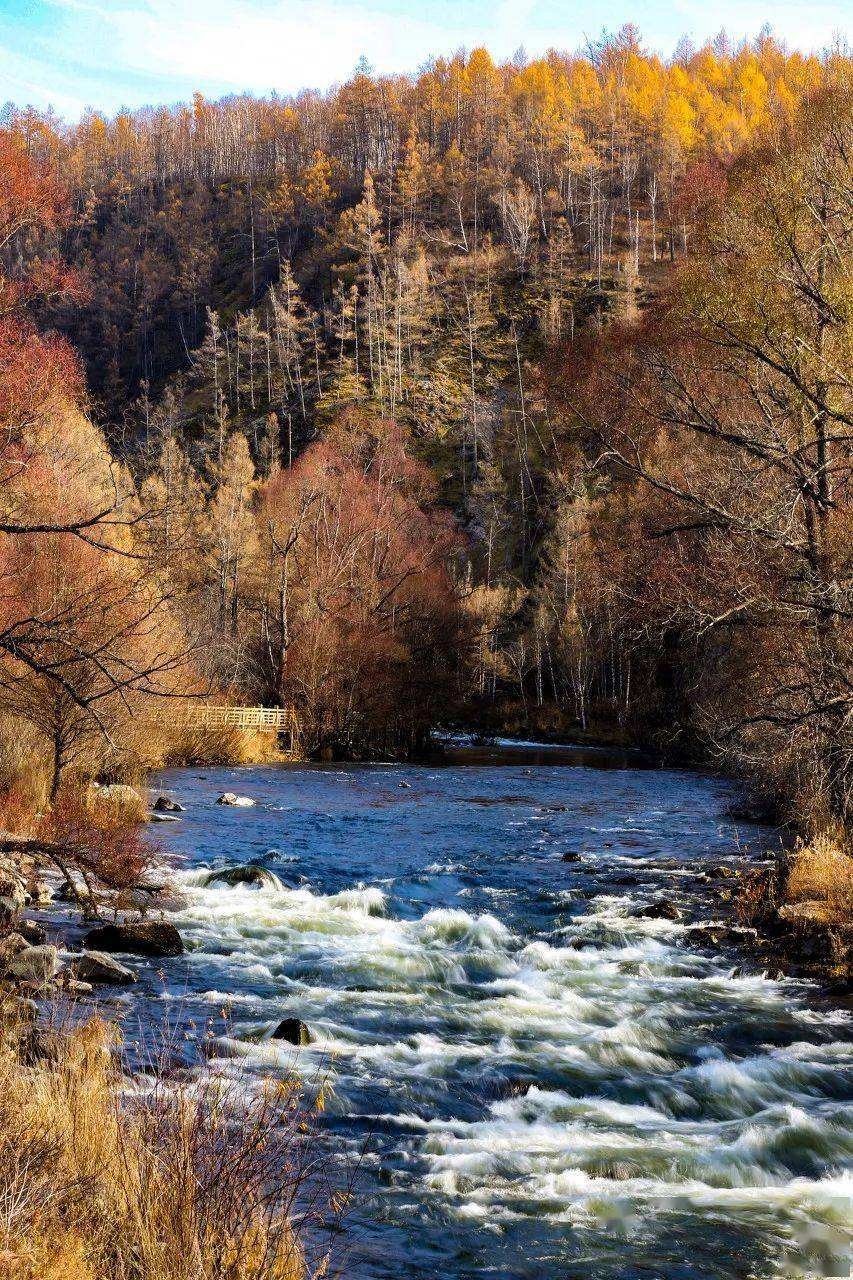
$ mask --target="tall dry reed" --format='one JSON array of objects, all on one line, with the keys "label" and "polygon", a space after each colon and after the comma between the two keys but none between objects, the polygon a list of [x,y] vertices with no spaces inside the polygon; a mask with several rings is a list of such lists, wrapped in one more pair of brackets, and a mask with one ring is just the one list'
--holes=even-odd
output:
[{"label": "tall dry reed", "polygon": [[87,1023],[35,1043],[26,1028],[7,1029],[0,1056],[0,1273],[9,1280],[305,1280],[308,1271],[293,1222],[304,1205],[312,1160],[310,1127],[296,1087],[279,1081],[248,1092],[239,1081],[226,1082],[212,1075],[175,1084],[161,1080],[133,1089],[117,1063],[115,1029],[96,1016]]}]

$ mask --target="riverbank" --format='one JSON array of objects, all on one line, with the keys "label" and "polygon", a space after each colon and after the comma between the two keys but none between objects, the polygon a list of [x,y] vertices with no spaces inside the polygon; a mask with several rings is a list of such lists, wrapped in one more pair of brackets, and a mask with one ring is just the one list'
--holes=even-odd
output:
[{"label": "riverbank", "polygon": [[[181,1280],[304,1280],[308,1273],[288,1214],[295,1177],[293,1156],[302,1119],[285,1097],[250,1099],[235,1087],[197,1077],[190,1088],[174,1082],[132,1080],[122,1069],[117,1025],[94,1016],[84,1023],[39,1030],[21,1007],[0,1003],[0,1123],[4,1138],[0,1154],[0,1269],[7,1280]],[[281,1189],[281,1201],[270,1202],[270,1179]]]},{"label": "riverbank", "polygon": [[551,702],[525,704],[510,698],[486,701],[468,708],[468,714],[456,727],[459,732],[468,733],[486,739],[529,740],[551,745],[574,744],[618,749],[647,746],[636,741],[625,724],[613,719],[594,717],[583,723],[574,716]]},{"label": "riverbank", "polygon": [[840,993],[849,994],[853,988],[853,860],[845,834],[828,832],[807,842],[798,841],[791,850],[781,851],[770,866],[756,871],[745,871],[739,876],[737,902],[739,917],[753,929],[755,953],[787,971],[807,974]]},{"label": "riverbank", "polygon": [[251,1096],[237,1075],[228,1080],[204,1071],[200,1057],[190,1079],[172,1072],[173,1048],[166,1033],[132,1048],[125,1044],[119,997],[168,957],[184,955],[179,931],[164,917],[170,903],[161,886],[137,885],[135,909],[127,893],[100,889],[96,900],[70,888],[38,854],[21,847],[0,856],[0,1130],[0,1271],[9,1280],[200,1280],[305,1280],[309,1272],[292,1219],[311,1150],[312,1115],[297,1087]]}]

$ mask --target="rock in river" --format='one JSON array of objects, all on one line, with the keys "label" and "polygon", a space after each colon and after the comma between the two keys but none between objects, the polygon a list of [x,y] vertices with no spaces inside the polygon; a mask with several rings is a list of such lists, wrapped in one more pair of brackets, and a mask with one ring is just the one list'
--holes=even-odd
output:
[{"label": "rock in river", "polygon": [[38,946],[28,946],[21,950],[9,960],[7,967],[9,974],[23,981],[45,986],[57,973],[59,966],[57,948],[51,945],[40,945]]},{"label": "rock in river", "polygon": [[307,1025],[298,1018],[288,1017],[282,1020],[272,1032],[270,1038],[276,1040],[283,1040],[298,1047],[311,1043],[312,1037]]},{"label": "rock in river", "polygon": [[162,813],[181,813],[186,811],[184,806],[177,801],[170,797],[165,795],[159,795],[154,802],[152,807],[155,812]]},{"label": "rock in river", "polygon": [[14,932],[7,935],[0,940],[0,967],[6,968],[10,959],[25,949],[29,944],[28,940],[18,932]]},{"label": "rock in river", "polygon": [[86,950],[77,961],[75,967],[76,976],[84,982],[102,985],[129,985],[137,982],[137,976],[133,971],[103,951]]},{"label": "rock in river", "polygon": [[183,942],[175,926],[166,922],[149,922],[141,921],[121,924],[108,924],[94,928],[85,936],[84,945],[87,949],[112,953],[127,953],[158,957],[178,956],[184,952]]},{"label": "rock in river", "polygon": [[205,885],[223,884],[233,887],[244,885],[260,888],[269,888],[277,890],[282,890],[286,887],[275,873],[263,867],[253,864],[247,864],[221,869],[210,873],[205,880]]},{"label": "rock in river", "polygon": [[21,920],[18,925],[18,929],[19,933],[27,944],[32,945],[39,945],[45,942],[47,937],[46,930],[41,926],[29,920]]},{"label": "rock in river", "polygon": [[0,928],[7,928],[14,927],[26,904],[26,895],[24,882],[21,877],[12,867],[0,866]]},{"label": "rock in river", "polygon": [[634,918],[660,919],[672,921],[679,921],[682,917],[681,910],[672,902],[666,899],[658,899],[650,903],[640,907],[632,913]]},{"label": "rock in river", "polygon": [[87,903],[90,899],[90,895],[84,885],[78,885],[66,879],[62,881],[55,894],[56,900],[60,902]]},{"label": "rock in river", "polygon": [[54,897],[54,891],[49,884],[34,876],[27,885],[26,890],[27,905],[38,909],[48,907]]},{"label": "rock in river", "polygon": [[704,946],[717,947],[726,939],[730,931],[727,926],[713,925],[709,926],[696,926],[691,929],[688,938],[689,943]]},{"label": "rock in river", "polygon": [[255,801],[249,797],[244,796],[240,796],[234,793],[224,793],[218,797],[216,803],[219,805],[238,807],[251,807],[255,805]]}]

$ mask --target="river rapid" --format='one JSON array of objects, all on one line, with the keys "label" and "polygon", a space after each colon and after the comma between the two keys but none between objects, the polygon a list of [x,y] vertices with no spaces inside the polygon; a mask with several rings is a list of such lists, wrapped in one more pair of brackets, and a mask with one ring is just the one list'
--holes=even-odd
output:
[{"label": "river rapid", "polygon": [[[187,807],[180,822],[155,829],[185,900],[173,917],[190,950],[115,999],[125,1017],[219,1027],[213,1050],[216,1069],[329,1080],[323,1123],[336,1180],[353,1179],[355,1195],[334,1244],[333,1267],[352,1280],[474,1280],[712,1280],[850,1274],[853,1179],[853,1046],[850,1013],[801,980],[765,977],[733,940],[715,944],[700,930],[727,911],[718,868],[760,855],[779,838],[771,829],[736,823],[727,815],[735,794],[726,783],[693,773],[635,767],[606,753],[518,751],[437,767],[341,765],[173,771],[156,784]],[[274,871],[281,884],[261,888],[204,884],[210,869],[252,861]],[[302,1049],[263,1037],[285,1015],[307,1022],[315,1041]],[[645,905],[664,900],[680,908],[678,921],[634,914]],[[214,801],[225,790],[251,797],[252,808],[220,808]]]}]

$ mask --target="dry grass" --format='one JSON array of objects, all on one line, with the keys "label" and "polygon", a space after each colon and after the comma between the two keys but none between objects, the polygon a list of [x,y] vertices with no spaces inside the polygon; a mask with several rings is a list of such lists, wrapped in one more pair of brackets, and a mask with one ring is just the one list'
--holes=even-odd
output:
[{"label": "dry grass", "polygon": [[31,727],[19,719],[0,713],[0,809],[0,828],[16,832],[21,829],[24,819],[43,809],[47,802],[49,782],[49,770],[44,741]]},{"label": "dry grass", "polygon": [[147,820],[148,808],[146,801],[140,792],[127,784],[115,784],[105,788],[90,787],[86,796],[86,806],[93,821],[97,826],[106,827],[129,826]]},{"label": "dry grass", "polygon": [[853,858],[841,833],[837,831],[827,831],[804,843],[798,844],[791,857],[783,892],[784,900],[789,904],[809,902],[819,903],[825,909],[828,919],[834,919],[841,923],[853,921]]},{"label": "dry grass", "polygon": [[169,767],[192,766],[243,765],[275,762],[283,758],[275,734],[251,729],[223,728],[198,730],[186,729],[170,744],[165,753],[163,763]]},{"label": "dry grass", "polygon": [[86,807],[91,816],[93,823],[100,827],[131,827],[133,823],[144,822],[149,814],[149,807],[140,791],[124,783],[107,787],[90,787],[86,793]]},{"label": "dry grass", "polygon": [[211,1080],[169,1087],[161,1083],[143,1094],[119,1099],[129,1083],[116,1066],[114,1029],[97,1018],[70,1033],[56,1036],[51,1052],[28,1065],[20,1050],[28,1037],[8,1033],[0,1054],[0,1273],[8,1280],[305,1280],[306,1267],[290,1220],[306,1168],[298,1152],[305,1143],[304,1115],[294,1091],[280,1083],[247,1098],[243,1090]]},{"label": "dry grass", "polygon": [[[194,766],[234,766],[277,762],[285,759],[275,734],[250,729],[190,730],[165,720],[157,726],[138,720],[129,720],[118,747],[95,738],[63,774],[63,789],[71,787],[89,795],[93,815],[98,821],[101,809],[121,810],[125,823],[144,821],[147,806],[141,793],[133,800],[132,790],[142,791],[148,771],[165,767]],[[29,831],[37,814],[47,812],[50,769],[46,740],[19,718],[0,713],[0,828],[17,834]],[[93,778],[106,779],[127,789],[103,797],[89,784]]]}]

